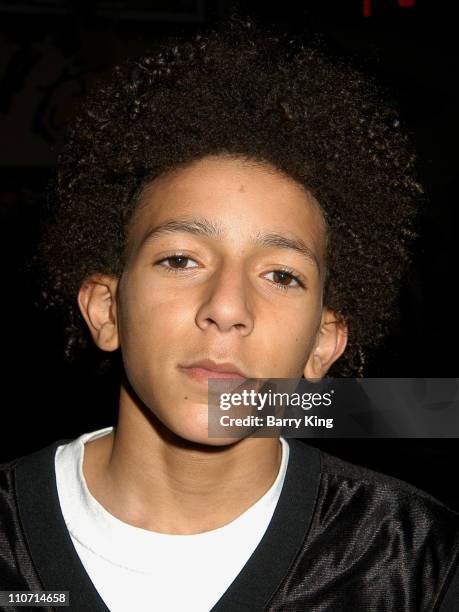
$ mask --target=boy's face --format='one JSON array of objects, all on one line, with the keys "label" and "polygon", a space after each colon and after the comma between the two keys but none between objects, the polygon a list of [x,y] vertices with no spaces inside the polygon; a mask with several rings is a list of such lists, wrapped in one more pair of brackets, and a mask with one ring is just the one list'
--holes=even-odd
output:
[{"label": "boy's face", "polygon": [[[209,157],[194,163],[154,182],[145,190],[129,231],[127,264],[116,289],[116,298],[110,307],[115,321],[116,346],[120,342],[127,379],[140,400],[173,432],[190,441],[207,442],[207,380],[209,372],[193,365],[206,359],[214,362],[250,378],[290,378],[314,375],[315,359],[320,358],[320,338],[326,312],[322,307],[322,288],[325,269],[325,226],[319,208],[301,186],[269,166],[227,157]],[[329,360],[327,367],[345,350],[342,340]],[[101,348],[116,348],[100,341]]]}]

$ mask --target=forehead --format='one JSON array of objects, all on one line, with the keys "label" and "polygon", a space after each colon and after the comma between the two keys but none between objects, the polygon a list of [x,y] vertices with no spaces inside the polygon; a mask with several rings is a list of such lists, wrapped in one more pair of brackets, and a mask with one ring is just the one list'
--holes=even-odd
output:
[{"label": "forehead", "polygon": [[230,157],[206,157],[205,158],[178,169],[154,181],[144,189],[130,229],[129,240],[133,248],[139,245],[146,232],[165,222],[186,218],[207,219],[218,231],[218,238],[231,240],[241,245],[245,238],[262,233],[275,233],[298,239],[306,243],[322,262],[325,257],[325,222],[318,204],[307,190],[291,178],[266,163]]}]

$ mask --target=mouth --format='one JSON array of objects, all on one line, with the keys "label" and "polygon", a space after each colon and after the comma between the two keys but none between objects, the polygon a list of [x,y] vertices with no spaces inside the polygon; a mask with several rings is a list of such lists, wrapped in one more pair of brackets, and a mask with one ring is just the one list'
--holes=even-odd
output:
[{"label": "mouth", "polygon": [[241,381],[246,380],[248,377],[232,363],[227,362],[223,363],[217,363],[207,359],[205,360],[199,361],[186,366],[179,366],[179,370],[197,382],[206,382],[210,379],[229,379]]}]

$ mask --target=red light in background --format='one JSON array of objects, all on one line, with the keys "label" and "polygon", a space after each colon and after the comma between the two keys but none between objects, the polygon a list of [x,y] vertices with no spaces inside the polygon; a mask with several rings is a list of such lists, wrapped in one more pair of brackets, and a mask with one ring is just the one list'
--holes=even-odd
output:
[{"label": "red light in background", "polygon": [[[412,8],[416,5],[416,0],[397,0],[399,8]],[[371,15],[371,0],[363,0],[363,16],[366,17],[370,17]]]}]

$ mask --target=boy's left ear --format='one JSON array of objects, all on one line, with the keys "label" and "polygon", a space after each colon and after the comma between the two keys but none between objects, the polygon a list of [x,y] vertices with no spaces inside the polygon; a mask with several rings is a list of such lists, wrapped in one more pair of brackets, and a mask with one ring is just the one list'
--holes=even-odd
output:
[{"label": "boy's left ear", "polygon": [[331,366],[343,353],[346,347],[348,334],[348,328],[343,318],[338,316],[334,311],[326,307],[323,308],[321,323],[317,336],[315,345],[309,356],[307,363],[304,369],[304,377],[307,379],[319,379],[323,378]]}]

